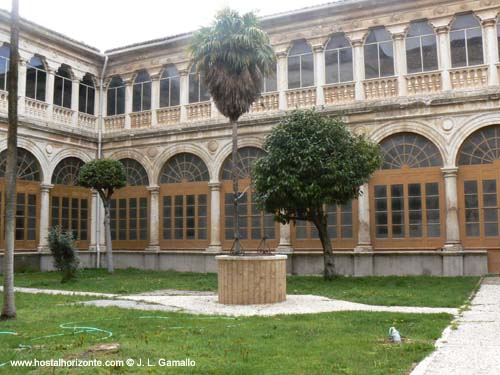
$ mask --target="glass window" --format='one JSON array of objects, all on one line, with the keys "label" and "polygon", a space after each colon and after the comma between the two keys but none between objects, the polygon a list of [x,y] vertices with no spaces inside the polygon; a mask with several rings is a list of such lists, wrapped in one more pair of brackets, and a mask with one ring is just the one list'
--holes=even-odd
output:
[{"label": "glass window", "polygon": [[10,48],[9,44],[5,43],[0,47],[0,90],[7,91],[8,89],[8,74],[9,70],[10,52]]},{"label": "glass window", "polygon": [[342,34],[331,38],[326,47],[325,52],[325,65],[326,83],[328,84],[333,83],[348,82],[353,80],[353,57],[352,48],[348,40]]},{"label": "glass window", "polygon": [[178,106],[180,103],[180,77],[178,72],[174,65],[170,65],[172,64],[166,66],[162,73],[160,80],[160,107],[167,107]]},{"label": "glass window", "polygon": [[202,102],[210,100],[210,95],[208,91],[203,82],[201,74],[197,73],[195,65],[193,65],[189,74],[189,103],[195,103]]},{"label": "glass window", "polygon": [[483,56],[482,31],[479,21],[471,14],[463,14],[457,16],[451,27],[450,36],[450,46],[452,67],[463,67],[476,65],[480,65],[484,63]]},{"label": "glass window", "polygon": [[394,75],[394,63],[393,42],[390,33],[384,28],[379,28],[371,31],[366,39],[364,47],[365,71],[365,79],[385,77]]},{"label": "glass window", "polygon": [[71,73],[70,75],[69,67],[63,64],[57,71],[55,75],[54,82],[54,105],[55,105],[67,108],[71,108],[72,84]]},{"label": "glass window", "polygon": [[41,101],[45,101],[46,81],[46,74],[45,67],[40,57],[35,56],[29,61],[27,65],[26,88],[26,96],[33,99]]},{"label": "glass window", "polygon": [[125,113],[125,86],[123,80],[118,76],[114,76],[111,80],[107,92],[107,115],[110,116],[117,115]]},{"label": "glass window", "polygon": [[[41,181],[41,168],[36,158],[28,151],[22,148],[18,148],[17,153],[17,180],[34,181]],[[5,150],[0,153],[0,178],[4,178],[6,170],[6,164],[7,150]]]},{"label": "glass window", "polygon": [[275,64],[273,67],[273,74],[270,76],[264,78],[263,81],[263,85],[260,92],[264,93],[269,92],[273,92],[277,91],[277,67]]},{"label": "glass window", "polygon": [[91,75],[87,73],[80,82],[79,89],[79,112],[86,113],[94,116],[95,96],[95,92],[94,81]]},{"label": "glass window", "polygon": [[433,30],[426,21],[411,22],[406,39],[407,70],[409,74],[437,70],[438,68],[438,61],[436,36]]},{"label": "glass window", "polygon": [[292,47],[288,55],[288,88],[290,89],[314,86],[314,59],[311,47],[310,48],[309,44],[304,40],[294,42]]},{"label": "glass window", "polygon": [[151,109],[151,92],[152,86],[150,76],[145,70],[141,70],[137,75],[134,81],[133,88],[133,102],[132,111],[137,112],[146,111]]},{"label": "glass window", "polygon": [[466,139],[460,149],[458,156],[458,165],[468,165],[491,164],[496,160],[500,158],[500,126],[492,126],[478,130]]},{"label": "glass window", "polygon": [[411,168],[437,167],[443,165],[442,158],[438,148],[431,142],[424,137],[413,133],[401,133],[388,138],[380,144],[383,161],[382,169],[400,169],[405,165]]}]

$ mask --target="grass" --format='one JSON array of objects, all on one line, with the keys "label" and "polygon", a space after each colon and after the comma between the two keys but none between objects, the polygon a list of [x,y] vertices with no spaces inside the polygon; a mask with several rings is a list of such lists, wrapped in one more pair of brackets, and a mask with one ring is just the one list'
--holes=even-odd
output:
[{"label": "grass", "polygon": [[[321,277],[307,276],[289,276],[287,280],[287,293],[292,294],[313,294],[356,302],[379,305],[396,306],[460,307],[474,289],[479,279],[478,277],[462,277],[448,278],[424,276],[396,277],[367,277],[361,278],[339,277],[332,281],[325,281]],[[86,269],[81,271],[78,280],[64,284],[60,284],[60,274],[56,272],[17,273],[15,277],[16,286],[84,291],[89,291],[122,294],[129,294],[164,289],[174,289],[204,291],[217,291],[217,274],[184,273],[171,271],[147,271],[131,269],[123,270],[117,270],[115,274],[111,276],[104,270]]]},{"label": "grass", "polygon": [[[155,364],[159,358],[182,359],[188,357],[196,362],[195,368],[129,367],[124,366],[106,367],[54,368],[0,367],[0,373],[19,374],[210,374],[314,375],[319,374],[368,375],[408,374],[412,366],[434,350],[434,342],[453,318],[446,314],[425,315],[361,312],[351,312],[269,317],[233,318],[198,316],[175,313],[147,312],[114,308],[101,308],[71,304],[86,298],[78,297],[15,293],[19,316],[16,320],[0,322],[0,331],[14,331],[18,335],[0,335],[0,362],[16,359],[101,359],[141,359],[145,364],[148,358]],[[69,326],[91,326],[112,332],[112,336],[106,339],[107,333],[91,333],[60,329],[60,324],[72,322]],[[386,338],[389,327],[395,325],[407,341],[401,344],[389,344]],[[110,352],[91,351],[91,346],[103,343],[120,343],[120,348]]]}]

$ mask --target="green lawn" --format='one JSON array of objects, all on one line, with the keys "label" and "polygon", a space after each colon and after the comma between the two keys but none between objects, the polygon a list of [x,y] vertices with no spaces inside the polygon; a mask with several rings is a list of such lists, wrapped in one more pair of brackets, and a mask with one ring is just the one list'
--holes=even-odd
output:
[{"label": "green lawn", "polygon": [[[287,290],[289,294],[314,294],[334,298],[370,304],[388,305],[443,307],[458,307],[463,304],[477,284],[479,277],[467,277],[445,278],[424,276],[408,277],[366,277],[362,278],[340,277],[330,282],[324,281],[321,277],[289,276],[287,282]],[[163,272],[146,271],[130,269],[116,271],[115,275],[110,276],[103,270],[81,270],[79,280],[65,284],[60,284],[60,276],[57,272],[39,273],[16,273],[15,282],[16,286],[102,292],[121,294],[128,294],[163,289],[174,289],[208,291],[217,291],[217,274],[182,273],[169,271]]]},{"label": "green lawn", "polygon": [[[153,364],[160,358],[181,359],[188,357],[197,362],[194,368],[124,367],[104,368],[13,368],[8,365],[0,367],[0,373],[19,374],[219,374],[319,375],[328,374],[374,375],[407,374],[413,366],[433,350],[434,342],[451,320],[451,316],[444,314],[431,315],[353,312],[271,317],[233,318],[198,316],[174,313],[147,312],[114,308],[98,308],[70,304],[83,298],[64,296],[17,294],[18,320],[0,322],[0,331],[13,331],[18,335],[0,335],[0,362],[16,359],[102,359],[142,359],[144,364],[149,358]],[[391,325],[396,326],[408,341],[397,345],[389,344],[385,338]],[[90,346],[103,343],[120,343],[119,349],[112,353],[90,351]],[[91,326],[103,330],[92,333],[60,328],[61,324],[68,326]]]}]

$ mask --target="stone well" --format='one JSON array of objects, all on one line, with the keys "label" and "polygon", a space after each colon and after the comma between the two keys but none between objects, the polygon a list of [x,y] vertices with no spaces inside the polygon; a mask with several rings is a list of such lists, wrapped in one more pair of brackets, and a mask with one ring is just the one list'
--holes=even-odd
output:
[{"label": "stone well", "polygon": [[216,257],[218,264],[218,301],[222,304],[240,305],[263,304],[268,304],[286,301],[286,255],[245,255],[241,256],[221,255]]}]

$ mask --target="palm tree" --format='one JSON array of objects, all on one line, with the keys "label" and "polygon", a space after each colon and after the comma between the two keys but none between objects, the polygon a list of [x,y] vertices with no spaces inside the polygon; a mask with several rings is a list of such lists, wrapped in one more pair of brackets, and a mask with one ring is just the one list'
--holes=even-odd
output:
[{"label": "palm tree", "polygon": [[232,127],[232,171],[234,206],[234,240],[232,252],[237,255],[242,253],[240,242],[238,206],[238,175],[237,160],[238,152],[237,123],[239,118],[248,111],[255,100],[260,96],[261,90],[265,77],[274,74],[275,56],[267,35],[260,27],[257,16],[253,13],[240,14],[233,10],[226,8],[217,13],[213,24],[209,27],[204,27],[194,34],[189,50],[193,58],[196,69],[201,76],[218,110],[229,119]]},{"label": "palm tree", "polygon": [[18,118],[17,111],[18,89],[18,69],[19,53],[18,49],[19,39],[19,9],[18,0],[12,0],[11,24],[10,58],[8,78],[8,132],[7,151],[6,170],[5,174],[6,186],[5,229],[5,248],[3,260],[3,305],[2,312],[0,316],[1,319],[11,319],[16,317],[16,312],[14,294],[14,261],[15,227],[16,193],[17,159],[17,136]]}]

